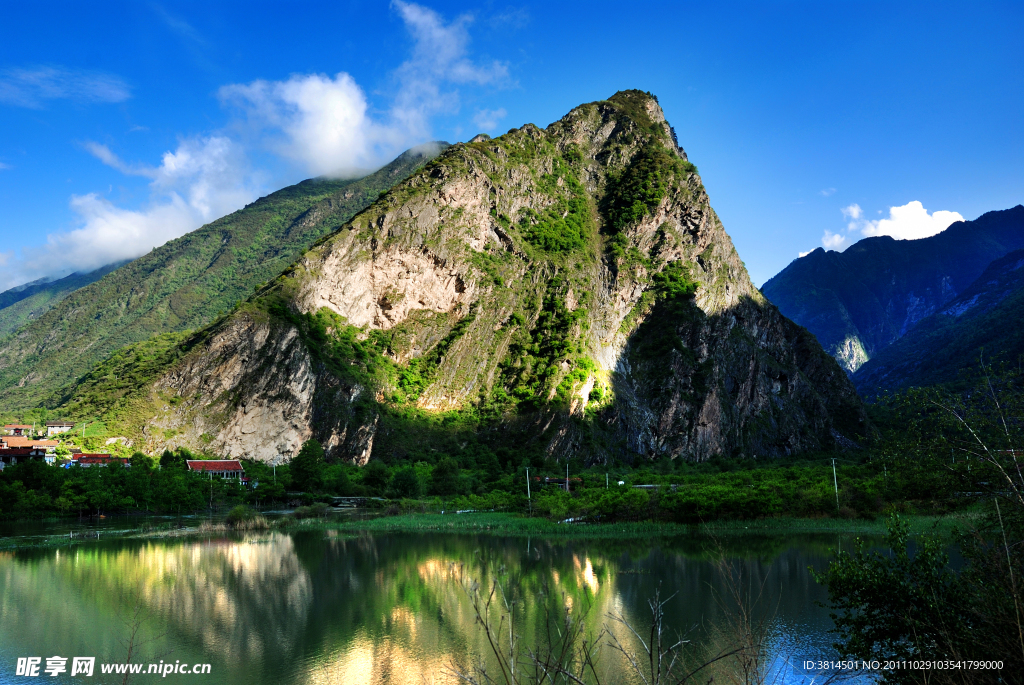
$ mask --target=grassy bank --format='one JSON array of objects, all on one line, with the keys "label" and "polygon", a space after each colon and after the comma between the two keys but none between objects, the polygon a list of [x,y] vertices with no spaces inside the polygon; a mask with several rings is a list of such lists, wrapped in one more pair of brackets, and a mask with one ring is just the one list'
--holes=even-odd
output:
[{"label": "grassy bank", "polygon": [[[202,521],[193,526],[183,526],[175,522],[158,525],[147,524],[136,529],[101,530],[99,537],[94,531],[55,535],[42,535],[29,538],[0,538],[0,550],[65,547],[108,540],[145,540],[198,539],[236,535],[258,535],[265,532],[326,531],[354,534],[405,533],[478,534],[559,539],[615,539],[637,541],[674,537],[784,536],[798,534],[828,534],[885,535],[887,519],[776,518],[740,521],[720,521],[698,524],[683,524],[656,522],[596,523],[557,523],[544,518],[499,512],[461,514],[409,513],[356,520],[335,515],[324,518],[295,519],[289,515],[271,520],[266,531],[235,530],[220,523]],[[912,515],[903,517],[910,525],[912,534],[934,532],[947,536],[954,528],[967,529],[980,520],[981,513],[965,512],[941,516]]]},{"label": "grassy bank", "polygon": [[[321,520],[296,523],[295,527],[336,529],[353,532],[404,532],[483,533],[498,535],[586,538],[620,538],[643,539],[687,535],[710,535],[719,536],[756,534],[779,535],[798,533],[828,533],[882,535],[886,532],[886,519],[881,517],[874,520],[823,518],[792,518],[786,517],[739,521],[719,521],[697,524],[685,524],[653,522],[599,523],[589,524],[552,522],[548,519],[496,512],[458,514],[411,513],[354,521]],[[942,516],[913,515],[903,517],[909,522],[913,533],[936,532],[946,534],[956,528],[970,527],[981,515],[972,511]]]}]

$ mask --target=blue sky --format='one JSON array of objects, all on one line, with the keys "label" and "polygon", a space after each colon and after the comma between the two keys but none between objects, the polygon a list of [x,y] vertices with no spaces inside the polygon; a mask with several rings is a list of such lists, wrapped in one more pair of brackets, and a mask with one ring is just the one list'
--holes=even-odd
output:
[{"label": "blue sky", "polygon": [[438,2],[206,3],[4,3],[0,51],[0,288],[132,257],[283,186],[320,173],[350,173],[384,163],[406,147],[434,138],[459,142],[483,130],[493,135],[531,121],[544,127],[579,103],[606,98],[619,89],[638,88],[656,93],[758,286],[803,252],[824,245],[841,249],[867,234],[915,238],[940,230],[951,221],[1024,203],[1024,6],[1020,3],[566,3]]}]

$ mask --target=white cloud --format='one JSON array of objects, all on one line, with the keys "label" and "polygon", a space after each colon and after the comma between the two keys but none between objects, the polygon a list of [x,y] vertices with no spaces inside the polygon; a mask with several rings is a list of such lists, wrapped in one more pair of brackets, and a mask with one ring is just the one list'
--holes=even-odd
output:
[{"label": "white cloud", "polygon": [[861,207],[857,204],[852,204],[841,209],[841,213],[847,218],[855,220],[859,219],[863,214]]},{"label": "white cloud", "polygon": [[447,24],[435,11],[411,3],[397,2],[393,4],[413,38],[412,56],[394,72],[396,87],[390,108],[381,116],[371,111],[364,91],[348,73],[295,75],[286,81],[262,81],[224,86],[219,90],[221,101],[242,111],[252,131],[266,146],[314,175],[351,176],[383,164],[403,149],[430,137],[430,117],[443,112],[457,112],[459,105],[458,91],[446,87],[459,84],[502,84],[508,80],[507,67],[499,62],[479,66],[467,57],[469,38],[467,27],[472,19],[466,14]]},{"label": "white cloud", "polygon": [[496,129],[499,123],[507,114],[505,108],[500,108],[496,110],[482,109],[478,110],[473,119],[474,123],[484,131],[492,131]]},{"label": "white cloud", "polygon": [[836,188],[830,187],[819,191],[819,194],[824,197],[828,197],[832,195],[836,192]]},{"label": "white cloud", "polygon": [[802,258],[808,255],[812,252],[813,252],[813,249],[808,251],[798,253],[798,258]]},{"label": "white cloud", "polygon": [[156,173],[155,169],[137,165],[132,165],[128,164],[123,161],[105,145],[90,141],[83,143],[86,150],[105,164],[127,175],[136,175],[154,178]]},{"label": "white cloud", "polygon": [[12,168],[12,166],[4,163],[0,161],[0,170],[7,170]]},{"label": "white cloud", "polygon": [[[0,289],[44,277],[90,270],[113,262],[140,256],[152,248],[237,209],[259,195],[264,183],[248,164],[246,151],[254,147],[272,151],[307,173],[346,176],[368,171],[394,158],[402,150],[431,139],[431,118],[439,113],[459,111],[459,93],[456,87],[463,84],[502,86],[508,81],[508,68],[500,63],[477,63],[469,58],[468,14],[447,22],[433,10],[397,0],[393,5],[413,39],[411,56],[394,71],[389,105],[380,112],[371,107],[365,92],[349,74],[297,74],[286,80],[225,85],[219,92],[222,103],[241,114],[223,132],[182,140],[176,150],[166,152],[157,166],[126,162],[105,144],[89,141],[82,146],[103,163],[123,173],[149,179],[150,199],[144,208],[128,210],[95,193],[71,196],[71,206],[78,218],[71,230],[49,235],[42,247],[25,249],[14,267],[0,274]],[[117,77],[51,69],[0,73],[0,99],[32,107],[51,97],[68,97],[114,102],[129,97],[128,89]],[[496,123],[505,111],[485,111]],[[182,24],[173,28],[180,31],[192,28]]]},{"label": "white cloud", "polygon": [[944,230],[952,223],[965,220],[958,212],[946,211],[935,211],[930,215],[920,201],[911,201],[905,205],[889,208],[889,218],[866,222],[861,231],[864,236],[878,236],[887,235],[900,240],[920,239],[934,235]]},{"label": "white cloud", "polygon": [[126,164],[103,145],[88,143],[87,148],[101,160],[125,172],[150,178],[151,201],[148,207],[138,210],[122,209],[95,193],[71,196],[70,206],[77,216],[75,229],[49,235],[44,246],[27,249],[0,278],[0,290],[47,276],[59,277],[76,271],[87,272],[113,262],[139,257],[151,249],[239,208],[257,196],[255,179],[240,148],[225,136],[210,136],[181,141],[175,151],[164,153],[160,167],[153,168]]},{"label": "white cloud", "polygon": [[0,71],[0,102],[28,108],[41,108],[46,100],[68,99],[80,102],[101,102],[112,103],[121,102],[130,98],[130,89],[120,77],[106,73],[47,66],[29,69],[11,68]]},{"label": "white cloud", "polygon": [[845,245],[847,241],[847,237],[840,233],[833,233],[825,229],[824,235],[821,242],[826,250],[841,250]]},{"label": "white cloud", "polygon": [[904,240],[925,238],[943,231],[952,223],[965,220],[958,212],[946,211],[936,211],[930,215],[920,201],[911,201],[905,205],[890,207],[888,219],[870,220],[864,218],[864,211],[857,203],[839,209],[847,220],[846,235],[825,230],[821,244],[827,249],[841,249],[856,240],[856,232],[865,237],[887,235],[897,239]]},{"label": "white cloud", "polygon": [[[368,102],[362,90],[349,74],[340,73],[333,78],[320,74],[295,76],[284,82],[255,81],[249,84],[224,86],[220,91],[221,101],[241,108],[264,139],[264,144],[279,154],[295,162],[311,174],[347,176],[374,167],[381,159],[398,150],[407,139],[397,128],[390,128],[375,121],[368,114]],[[418,129],[418,140],[426,132]]]}]

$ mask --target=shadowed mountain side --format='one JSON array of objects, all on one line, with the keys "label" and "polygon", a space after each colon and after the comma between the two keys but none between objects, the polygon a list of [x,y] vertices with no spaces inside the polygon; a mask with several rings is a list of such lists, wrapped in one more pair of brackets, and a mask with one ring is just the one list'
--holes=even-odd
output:
[{"label": "shadowed mountain side", "polygon": [[31,406],[82,374],[117,349],[160,333],[200,328],[250,295],[257,286],[275,277],[317,240],[334,230],[378,198],[379,194],[408,176],[447,144],[435,144],[408,151],[390,164],[365,178],[342,180],[314,179],[277,191],[225,217],[159,247],[72,294],[0,344],[0,404],[6,411]]},{"label": "shadowed mountain side", "polygon": [[35,282],[12,288],[0,294],[0,339],[20,328],[32,319],[36,319],[73,292],[94,282],[126,263],[117,262],[84,274],[77,272],[56,280],[45,282]]},{"label": "shadowed mountain side", "polygon": [[460,451],[476,440],[523,445],[543,458],[624,459],[664,455],[701,460],[716,454],[778,455],[834,446],[871,430],[849,379],[807,333],[789,322],[754,288],[691,163],[679,149],[655,97],[627,90],[603,101],[581,105],[544,130],[529,124],[495,139],[453,146],[304,254],[294,265],[222,319],[187,340],[166,337],[119,353],[53,401],[64,416],[104,415],[108,427],[151,452],[175,446],[267,461],[290,457],[312,436],[336,459],[402,458],[435,441]]},{"label": "shadowed mountain side", "polygon": [[863,239],[842,252],[817,250],[792,262],[781,272],[764,284],[762,291],[785,315],[812,332],[826,350],[850,373],[910,330],[918,321],[937,311],[974,281],[991,262],[1013,250],[1024,248],[1024,205],[1007,210],[988,212],[975,220],[955,223],[939,234],[919,240],[896,240],[888,236]]},{"label": "shadowed mountain side", "polygon": [[631,451],[652,456],[660,453],[685,454],[702,460],[716,454],[738,454],[748,457],[774,457],[850,444],[848,437],[863,436],[870,431],[860,400],[840,367],[823,350],[811,334],[779,314],[776,307],[744,295],[734,307],[708,316],[691,301],[661,301],[631,337],[613,381],[618,401],[607,417],[616,421]]},{"label": "shadowed mountain side", "polygon": [[855,373],[852,379],[863,396],[872,398],[885,391],[895,391],[905,387],[955,383],[961,371],[970,366],[976,366],[983,357],[986,364],[1001,361],[1017,364],[1024,353],[1024,289],[1024,250],[1017,250],[993,262],[980,277],[940,311],[922,320],[902,338],[883,350]]}]

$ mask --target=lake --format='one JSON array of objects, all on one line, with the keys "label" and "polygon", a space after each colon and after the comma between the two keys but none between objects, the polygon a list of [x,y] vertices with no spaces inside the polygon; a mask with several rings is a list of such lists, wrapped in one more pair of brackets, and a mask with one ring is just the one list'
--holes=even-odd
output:
[{"label": "lake", "polygon": [[[824,569],[835,547],[852,545],[853,536],[817,534],[724,537],[720,545],[704,537],[633,540],[540,539],[479,534],[401,533],[349,534],[330,529],[177,539],[101,539],[67,547],[0,551],[0,683],[33,682],[14,674],[18,657],[41,656],[40,674],[48,682],[121,682],[123,676],[100,674],[101,663],[124,662],[133,629],[134,664],[209,664],[209,674],[133,675],[131,682],[172,682],[268,684],[301,683],[456,683],[452,669],[470,670],[482,661],[493,676],[498,669],[466,590],[475,580],[485,591],[499,583],[493,598],[515,608],[511,618],[524,650],[544,642],[548,626],[561,624],[566,611],[592,636],[609,629],[598,641],[597,672],[603,683],[635,682],[622,655],[606,646],[611,634],[633,649],[637,644],[617,615],[646,636],[650,628],[649,599],[659,592],[664,604],[666,633],[687,638],[686,654],[694,660],[726,650],[737,637],[730,627],[736,614],[729,587],[763,598],[755,607],[756,621],[764,620],[767,650],[778,683],[812,682],[801,662],[834,657],[825,590],[812,579],[809,568]],[[96,656],[95,677],[70,676],[73,656]],[[46,658],[68,656],[65,672],[49,678]],[[27,535],[41,533],[40,524],[26,524]],[[1,532],[11,536],[17,529],[9,525]]]}]

